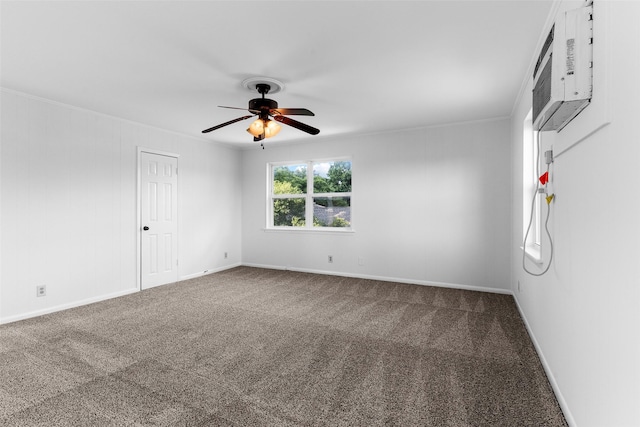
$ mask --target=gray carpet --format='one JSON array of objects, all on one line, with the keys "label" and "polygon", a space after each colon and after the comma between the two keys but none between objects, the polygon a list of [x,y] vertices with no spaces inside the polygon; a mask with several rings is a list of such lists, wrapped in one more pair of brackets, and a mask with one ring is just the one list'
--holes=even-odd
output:
[{"label": "gray carpet", "polygon": [[137,426],[142,425],[191,426],[562,426],[566,423],[511,296],[468,291],[244,267],[234,269],[0,327],[0,426]]}]

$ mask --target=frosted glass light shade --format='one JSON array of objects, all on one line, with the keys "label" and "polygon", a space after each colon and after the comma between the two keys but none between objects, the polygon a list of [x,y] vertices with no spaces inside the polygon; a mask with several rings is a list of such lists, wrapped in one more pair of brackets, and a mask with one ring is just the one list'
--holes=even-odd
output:
[{"label": "frosted glass light shade", "polygon": [[273,121],[269,120],[265,129],[265,137],[268,138],[277,135],[281,129],[281,126],[277,123]]},{"label": "frosted glass light shade", "polygon": [[263,122],[261,119],[257,119],[252,123],[251,124],[247,130],[247,131],[255,137],[259,137],[263,132],[264,126]]},{"label": "frosted glass light shade", "polygon": [[247,131],[255,137],[258,137],[264,133],[265,134],[265,138],[269,138],[278,134],[282,127],[277,123],[273,121],[269,120],[257,119],[250,125]]}]

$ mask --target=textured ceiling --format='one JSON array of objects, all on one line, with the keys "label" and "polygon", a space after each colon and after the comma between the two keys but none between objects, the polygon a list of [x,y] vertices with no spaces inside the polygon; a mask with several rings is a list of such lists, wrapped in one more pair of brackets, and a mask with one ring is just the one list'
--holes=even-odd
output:
[{"label": "textured ceiling", "polygon": [[202,129],[245,115],[242,111],[216,108],[220,105],[243,107],[256,95],[240,85],[247,77],[264,76],[283,81],[285,90],[271,96],[282,107],[303,107],[314,111],[316,117],[293,117],[322,131],[315,137],[286,126],[271,142],[306,141],[331,136],[385,131],[508,116],[518,94],[553,2],[549,1],[472,1],[109,1],[48,1],[2,2],[2,66],[1,83],[2,87],[154,126],[215,141],[249,147],[255,143],[246,131],[249,120],[203,135]]}]

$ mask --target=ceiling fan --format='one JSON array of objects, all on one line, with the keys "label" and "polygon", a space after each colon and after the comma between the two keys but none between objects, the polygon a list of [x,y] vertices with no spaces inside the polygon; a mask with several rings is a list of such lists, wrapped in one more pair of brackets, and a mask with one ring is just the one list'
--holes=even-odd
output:
[{"label": "ceiling fan", "polygon": [[[254,88],[263,96],[260,98],[251,99],[247,109],[235,107],[218,106],[222,108],[245,110],[249,111],[253,115],[246,115],[224,123],[209,128],[202,131],[202,133],[207,133],[237,122],[250,118],[257,115],[258,117],[249,127],[247,131],[254,136],[254,141],[260,141],[274,136],[280,131],[280,127],[277,122],[288,125],[312,135],[317,135],[320,131],[316,128],[287,117],[289,115],[293,115],[314,116],[314,113],[305,108],[278,108],[277,102],[271,99],[265,98],[265,95],[271,90],[271,86],[266,83],[257,83]],[[272,121],[269,117],[273,117]]]}]

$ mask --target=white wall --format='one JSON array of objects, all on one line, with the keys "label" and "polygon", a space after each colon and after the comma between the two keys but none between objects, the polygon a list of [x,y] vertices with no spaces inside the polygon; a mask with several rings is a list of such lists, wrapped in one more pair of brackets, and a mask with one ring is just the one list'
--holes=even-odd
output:
[{"label": "white wall", "polygon": [[[241,208],[240,189],[240,152],[204,141],[167,132],[107,116],[3,90],[2,97],[1,192],[1,225],[0,321],[5,322],[136,290],[136,235],[137,146],[179,154],[179,277],[184,278],[240,263],[240,220],[237,213]],[[47,296],[36,298],[36,285],[47,285]],[[223,257],[224,251],[229,253],[228,260]]]},{"label": "white wall", "polygon": [[[638,125],[640,90],[640,2],[595,1],[594,6],[594,101],[560,133],[546,132],[542,134],[542,152],[551,147],[558,154],[552,167],[551,190],[557,194],[551,210],[550,226],[555,246],[555,257],[550,271],[542,277],[529,276],[522,270],[522,123],[530,107],[531,84],[526,88],[513,116],[511,136],[513,144],[513,238],[511,246],[513,261],[511,284],[518,303],[540,352],[570,425],[589,426],[637,426],[640,422],[640,249],[638,242],[640,234],[640,129]],[[543,238],[544,256],[547,262],[549,243]],[[592,130],[609,120],[609,124],[587,137]],[[564,2],[560,8],[576,7],[576,3]],[[528,264],[529,269],[536,271],[536,266]]]},{"label": "white wall", "polygon": [[[243,152],[243,263],[247,264],[349,275],[390,279],[415,283],[432,283],[503,290],[509,289],[510,175],[509,120],[463,124],[372,135],[327,139],[283,146],[271,145],[266,141],[266,149],[252,148]],[[264,231],[266,210],[266,166],[268,162],[322,159],[351,155],[353,163],[353,226],[356,233],[336,234]],[[333,255],[334,263],[327,263],[327,255]],[[360,256],[365,259],[364,266],[357,263]]]}]

